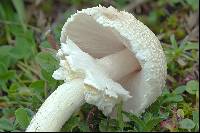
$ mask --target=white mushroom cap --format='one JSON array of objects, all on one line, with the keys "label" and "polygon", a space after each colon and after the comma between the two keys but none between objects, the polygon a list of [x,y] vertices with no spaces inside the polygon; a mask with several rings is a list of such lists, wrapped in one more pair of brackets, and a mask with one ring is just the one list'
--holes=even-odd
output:
[{"label": "white mushroom cap", "polygon": [[[165,56],[163,50],[159,41],[153,32],[146,26],[135,18],[133,15],[123,11],[118,12],[117,10],[112,7],[107,8],[100,6],[98,7],[88,8],[81,11],[77,11],[77,13],[72,15],[63,26],[60,39],[61,43],[65,43],[70,41],[68,37],[71,39],[71,42],[67,44],[73,44],[73,41],[83,52],[85,57],[90,58],[92,63],[92,59],[89,57],[97,58],[101,58],[114,53],[118,52],[127,48],[132,52],[137,59],[142,69],[135,74],[131,73],[118,81],[113,83],[121,90],[125,89],[130,92],[131,98],[127,100],[124,104],[124,109],[127,111],[132,112],[136,114],[143,112],[147,107],[155,101],[157,97],[161,95],[162,89],[164,86],[167,73],[167,66]],[[95,83],[100,83],[101,79],[102,78],[98,78],[98,75],[89,75],[96,79]],[[70,66],[74,65],[79,62],[73,63],[71,57],[66,59],[70,62],[71,61]],[[125,95],[129,96],[126,91],[120,91]],[[93,87],[97,87],[94,84],[88,83],[89,85],[93,85]],[[72,54],[70,50],[65,54]],[[108,78],[103,73],[104,77]],[[119,95],[121,93],[116,93]],[[74,50],[76,49],[70,48]]]}]

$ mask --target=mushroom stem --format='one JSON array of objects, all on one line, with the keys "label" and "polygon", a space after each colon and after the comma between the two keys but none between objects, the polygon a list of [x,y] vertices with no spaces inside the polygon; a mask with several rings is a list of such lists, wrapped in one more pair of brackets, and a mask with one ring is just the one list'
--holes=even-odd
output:
[{"label": "mushroom stem", "polygon": [[[40,132],[45,131],[54,132],[59,131],[62,127],[66,120],[68,120],[73,113],[74,112],[84,103],[85,103],[84,96],[84,85],[83,80],[79,79],[75,79],[71,81],[66,83],[65,83],[60,86],[47,98],[31,121],[30,124],[26,130],[26,132]],[[131,52],[127,49],[126,49],[111,55],[109,55],[100,59],[97,59],[97,64],[99,64],[106,73],[114,80],[119,80],[128,74],[135,71],[140,69],[140,66],[137,60]]]},{"label": "mushroom stem", "polygon": [[107,56],[99,59],[97,59],[97,62],[104,70],[109,76],[111,78],[116,81],[119,80],[125,76],[132,72],[134,72],[141,69],[141,68],[138,61],[132,53],[127,49],[125,49],[121,51]]},{"label": "mushroom stem", "polygon": [[80,79],[75,79],[68,83],[65,83],[61,85],[47,98],[31,121],[30,124],[26,130],[26,132],[56,132],[60,130],[64,124],[77,109],[84,103],[85,103],[84,96],[84,85],[82,80]]},{"label": "mushroom stem", "polygon": [[[49,132],[55,132],[60,130],[64,124],[70,117],[81,105],[85,103],[84,96],[84,84],[83,79],[75,79],[73,80],[65,83],[60,86],[47,98],[38,111],[31,121],[30,124],[26,130],[26,132],[44,132],[42,131]],[[97,62],[113,80],[119,80],[123,77],[130,73],[140,69],[140,66],[137,60],[131,52],[127,49],[126,49],[117,53],[104,57],[100,59],[97,59]]]}]

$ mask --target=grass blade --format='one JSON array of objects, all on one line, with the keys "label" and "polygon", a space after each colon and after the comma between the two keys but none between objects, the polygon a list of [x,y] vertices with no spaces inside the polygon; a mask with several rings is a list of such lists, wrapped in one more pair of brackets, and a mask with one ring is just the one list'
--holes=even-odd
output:
[{"label": "grass blade", "polygon": [[23,0],[12,0],[12,2],[17,12],[22,26],[24,30],[28,29],[26,28],[25,19],[25,9]]}]

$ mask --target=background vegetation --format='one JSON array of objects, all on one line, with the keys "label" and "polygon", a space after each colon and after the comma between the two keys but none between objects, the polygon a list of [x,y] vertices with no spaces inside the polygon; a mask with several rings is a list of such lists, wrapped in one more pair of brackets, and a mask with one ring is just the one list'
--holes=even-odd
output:
[{"label": "background vegetation", "polygon": [[[68,17],[78,9],[90,7],[100,4],[106,6],[111,5],[121,10],[125,10],[132,13],[152,30],[158,37],[161,42],[167,57],[168,65],[168,71],[167,84],[162,94],[155,103],[151,105],[144,114],[140,117],[125,112],[121,109],[121,105],[117,106],[118,115],[117,119],[111,119],[104,116],[96,107],[86,104],[82,107],[80,111],[75,113],[63,127],[61,131],[162,131],[199,131],[199,60],[199,6],[199,0],[103,0],[1,0],[0,3],[0,131],[24,131],[29,123],[33,115],[44,101],[57,87],[60,84],[51,77],[52,73],[57,67],[58,63],[55,57],[55,49],[58,48],[61,27]],[[126,123],[121,119],[126,115],[131,121]]]}]

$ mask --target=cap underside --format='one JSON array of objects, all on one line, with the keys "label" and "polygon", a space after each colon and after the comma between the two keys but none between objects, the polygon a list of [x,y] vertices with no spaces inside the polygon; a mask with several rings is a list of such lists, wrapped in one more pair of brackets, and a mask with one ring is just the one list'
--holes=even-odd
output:
[{"label": "cap underside", "polygon": [[67,36],[83,51],[95,58],[101,58],[128,48],[135,56],[138,60],[143,70],[135,74],[131,73],[118,81],[125,89],[129,91],[132,98],[125,103],[124,104],[124,110],[132,112],[136,114],[143,112],[150,104],[154,102],[161,93],[165,83],[166,73],[166,62],[164,54],[161,46],[159,41],[155,35],[143,24],[139,21],[132,15],[124,11],[120,12],[111,7],[107,8],[101,6],[85,9],[79,11],[75,14],[70,17],[63,27],[61,34],[61,42],[66,42]]}]

